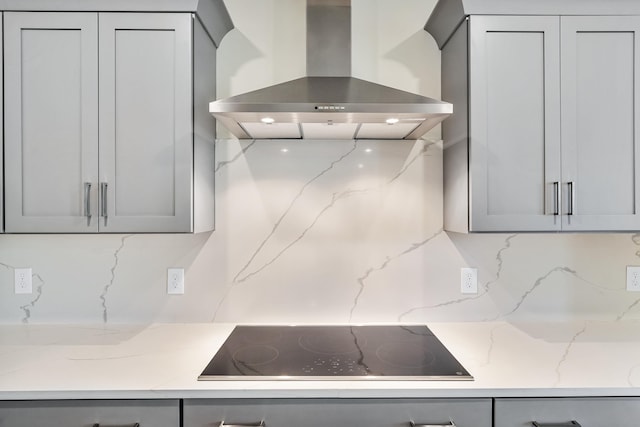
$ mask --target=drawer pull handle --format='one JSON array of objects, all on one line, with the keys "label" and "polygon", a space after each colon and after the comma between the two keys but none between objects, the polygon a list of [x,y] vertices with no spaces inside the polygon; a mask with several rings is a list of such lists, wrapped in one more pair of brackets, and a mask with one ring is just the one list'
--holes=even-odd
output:
[{"label": "drawer pull handle", "polygon": [[561,423],[541,423],[534,421],[533,420],[532,425],[535,427],[581,427],[581,426],[577,421],[573,421]]},{"label": "drawer pull handle", "polygon": [[[132,427],[140,427],[140,424],[139,423],[135,423],[130,426]],[[99,423],[95,423],[94,425],[93,423],[93,427],[100,427],[100,424]]]},{"label": "drawer pull handle", "polygon": [[413,427],[456,427],[452,420],[446,423],[442,424],[418,424],[413,421],[410,421],[410,426]]},{"label": "drawer pull handle", "polygon": [[225,423],[225,421],[221,421],[219,425],[219,427],[265,427],[265,423],[263,420],[258,422],[252,423]]}]

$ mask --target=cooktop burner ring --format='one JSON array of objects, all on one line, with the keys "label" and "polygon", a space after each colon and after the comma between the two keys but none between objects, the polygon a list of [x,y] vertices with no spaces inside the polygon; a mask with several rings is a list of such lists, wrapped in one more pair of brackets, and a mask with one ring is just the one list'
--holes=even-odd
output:
[{"label": "cooktop burner ring", "polygon": [[280,355],[280,352],[275,347],[268,345],[257,344],[255,345],[250,345],[239,348],[232,355],[232,360],[244,366],[259,366],[266,365],[277,359]]}]

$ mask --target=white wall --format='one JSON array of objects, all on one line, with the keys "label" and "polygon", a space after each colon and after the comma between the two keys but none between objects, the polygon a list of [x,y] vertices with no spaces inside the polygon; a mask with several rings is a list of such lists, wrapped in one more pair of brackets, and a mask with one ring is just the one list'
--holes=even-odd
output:
[{"label": "white wall", "polygon": [[[625,265],[640,265],[640,234],[572,234],[461,235],[442,233],[442,143],[429,141],[252,141],[222,140],[217,142],[217,231],[198,235],[25,235],[0,235],[0,322],[5,323],[273,322],[466,321],[501,319],[519,321],[573,318],[606,319],[640,318],[640,295],[624,291]],[[431,37],[422,30],[434,2],[423,0],[354,0],[354,76],[439,98],[439,53]],[[303,0],[226,0],[237,28],[226,36],[219,51],[219,96],[227,96],[304,75]],[[459,293],[459,269],[464,266],[479,267],[480,294],[465,297]],[[35,294],[13,294],[14,267],[33,267]],[[186,295],[166,296],[166,268],[186,268]]]}]

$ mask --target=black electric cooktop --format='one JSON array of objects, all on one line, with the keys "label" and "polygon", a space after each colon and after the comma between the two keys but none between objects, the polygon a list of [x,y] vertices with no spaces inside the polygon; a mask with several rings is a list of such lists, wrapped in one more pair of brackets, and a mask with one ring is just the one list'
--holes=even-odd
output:
[{"label": "black electric cooktop", "polygon": [[473,378],[425,325],[364,325],[360,326],[236,326],[230,335],[199,377],[199,380],[346,380],[472,380]]}]

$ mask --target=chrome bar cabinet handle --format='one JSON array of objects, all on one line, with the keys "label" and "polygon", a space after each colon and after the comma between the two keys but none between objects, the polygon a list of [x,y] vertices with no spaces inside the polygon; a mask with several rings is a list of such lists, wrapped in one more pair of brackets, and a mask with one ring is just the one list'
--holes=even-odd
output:
[{"label": "chrome bar cabinet handle", "polygon": [[[130,426],[132,427],[140,427],[140,424],[139,423],[135,423]],[[94,423],[92,427],[100,427],[100,424],[98,423]]]},{"label": "chrome bar cabinet handle", "polygon": [[533,420],[532,425],[535,427],[581,427],[581,426],[577,421],[573,421],[560,423],[539,423]]},{"label": "chrome bar cabinet handle", "polygon": [[92,214],[91,209],[91,190],[92,184],[88,182],[84,182],[84,199],[85,205],[84,207],[85,215],[87,219],[87,226],[89,226],[91,221]]},{"label": "chrome bar cabinet handle", "polygon": [[455,427],[455,425],[453,421],[449,421],[448,423],[442,424],[418,424],[413,421],[410,421],[410,426],[413,427]]},{"label": "chrome bar cabinet handle", "polygon": [[560,197],[560,184],[558,181],[554,181],[556,182],[553,182],[554,192],[554,208],[553,215],[555,216],[559,215]]},{"label": "chrome bar cabinet handle", "polygon": [[265,424],[264,420],[261,421],[253,423],[225,423],[225,421],[221,421],[219,425],[219,427],[263,427],[266,425]]},{"label": "chrome bar cabinet handle", "polygon": [[103,181],[100,185],[101,210],[101,214],[100,214],[104,219],[104,224],[106,227],[107,223],[108,212],[107,207],[107,195],[108,183]]},{"label": "chrome bar cabinet handle", "polygon": [[567,214],[568,215],[574,215],[575,197],[575,186],[574,182],[570,181],[572,182],[568,182],[569,196],[569,208]]}]

